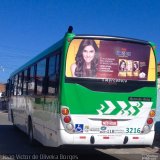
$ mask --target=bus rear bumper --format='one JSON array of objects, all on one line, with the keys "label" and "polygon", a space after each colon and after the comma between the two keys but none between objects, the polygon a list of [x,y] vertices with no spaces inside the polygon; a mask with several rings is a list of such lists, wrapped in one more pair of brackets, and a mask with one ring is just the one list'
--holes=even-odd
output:
[{"label": "bus rear bumper", "polygon": [[58,145],[101,145],[105,146],[116,145],[152,145],[154,139],[155,131],[152,131],[147,134],[133,135],[129,135],[125,134],[121,135],[114,134],[110,135],[102,134],[82,134],[70,134],[65,131],[66,130],[61,130],[60,133],[60,144]]}]

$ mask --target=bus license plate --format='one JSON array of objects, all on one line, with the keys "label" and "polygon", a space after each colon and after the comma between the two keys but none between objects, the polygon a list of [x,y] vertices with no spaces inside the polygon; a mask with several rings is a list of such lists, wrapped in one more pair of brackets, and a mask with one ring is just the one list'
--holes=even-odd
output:
[{"label": "bus license plate", "polygon": [[117,126],[117,120],[102,120],[102,125],[107,126]]}]

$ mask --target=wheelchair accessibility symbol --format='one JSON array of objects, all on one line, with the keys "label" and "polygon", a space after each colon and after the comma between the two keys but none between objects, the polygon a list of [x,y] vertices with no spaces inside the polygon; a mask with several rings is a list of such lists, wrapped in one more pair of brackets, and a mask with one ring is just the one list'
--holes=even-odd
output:
[{"label": "wheelchair accessibility symbol", "polygon": [[75,131],[81,133],[83,132],[83,124],[75,124]]}]

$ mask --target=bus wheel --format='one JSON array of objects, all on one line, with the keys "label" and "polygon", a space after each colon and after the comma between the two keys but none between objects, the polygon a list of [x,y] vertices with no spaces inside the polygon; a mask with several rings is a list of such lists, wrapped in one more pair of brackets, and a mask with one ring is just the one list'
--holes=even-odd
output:
[{"label": "bus wheel", "polygon": [[34,145],[34,141],[33,132],[32,122],[31,118],[29,118],[28,123],[28,133],[29,143],[32,145]]},{"label": "bus wheel", "polygon": [[11,120],[13,124],[13,126],[15,126],[14,121],[13,111],[11,109]]}]

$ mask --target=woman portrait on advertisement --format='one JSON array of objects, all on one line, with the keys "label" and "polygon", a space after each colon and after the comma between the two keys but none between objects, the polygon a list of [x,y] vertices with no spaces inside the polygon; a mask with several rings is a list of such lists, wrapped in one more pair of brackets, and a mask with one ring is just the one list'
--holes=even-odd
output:
[{"label": "woman portrait on advertisement", "polygon": [[96,75],[98,64],[98,48],[94,40],[90,39],[83,39],[81,43],[80,44],[78,51],[75,58],[75,63],[71,65],[71,72],[73,77],[95,77]]},{"label": "woman portrait on advertisement", "polygon": [[139,71],[139,62],[138,61],[134,61],[133,65],[133,69],[134,73],[135,71]]},{"label": "woman portrait on advertisement", "polygon": [[121,72],[126,71],[126,65],[127,67],[126,62],[125,60],[121,60],[119,63],[119,71]]}]

